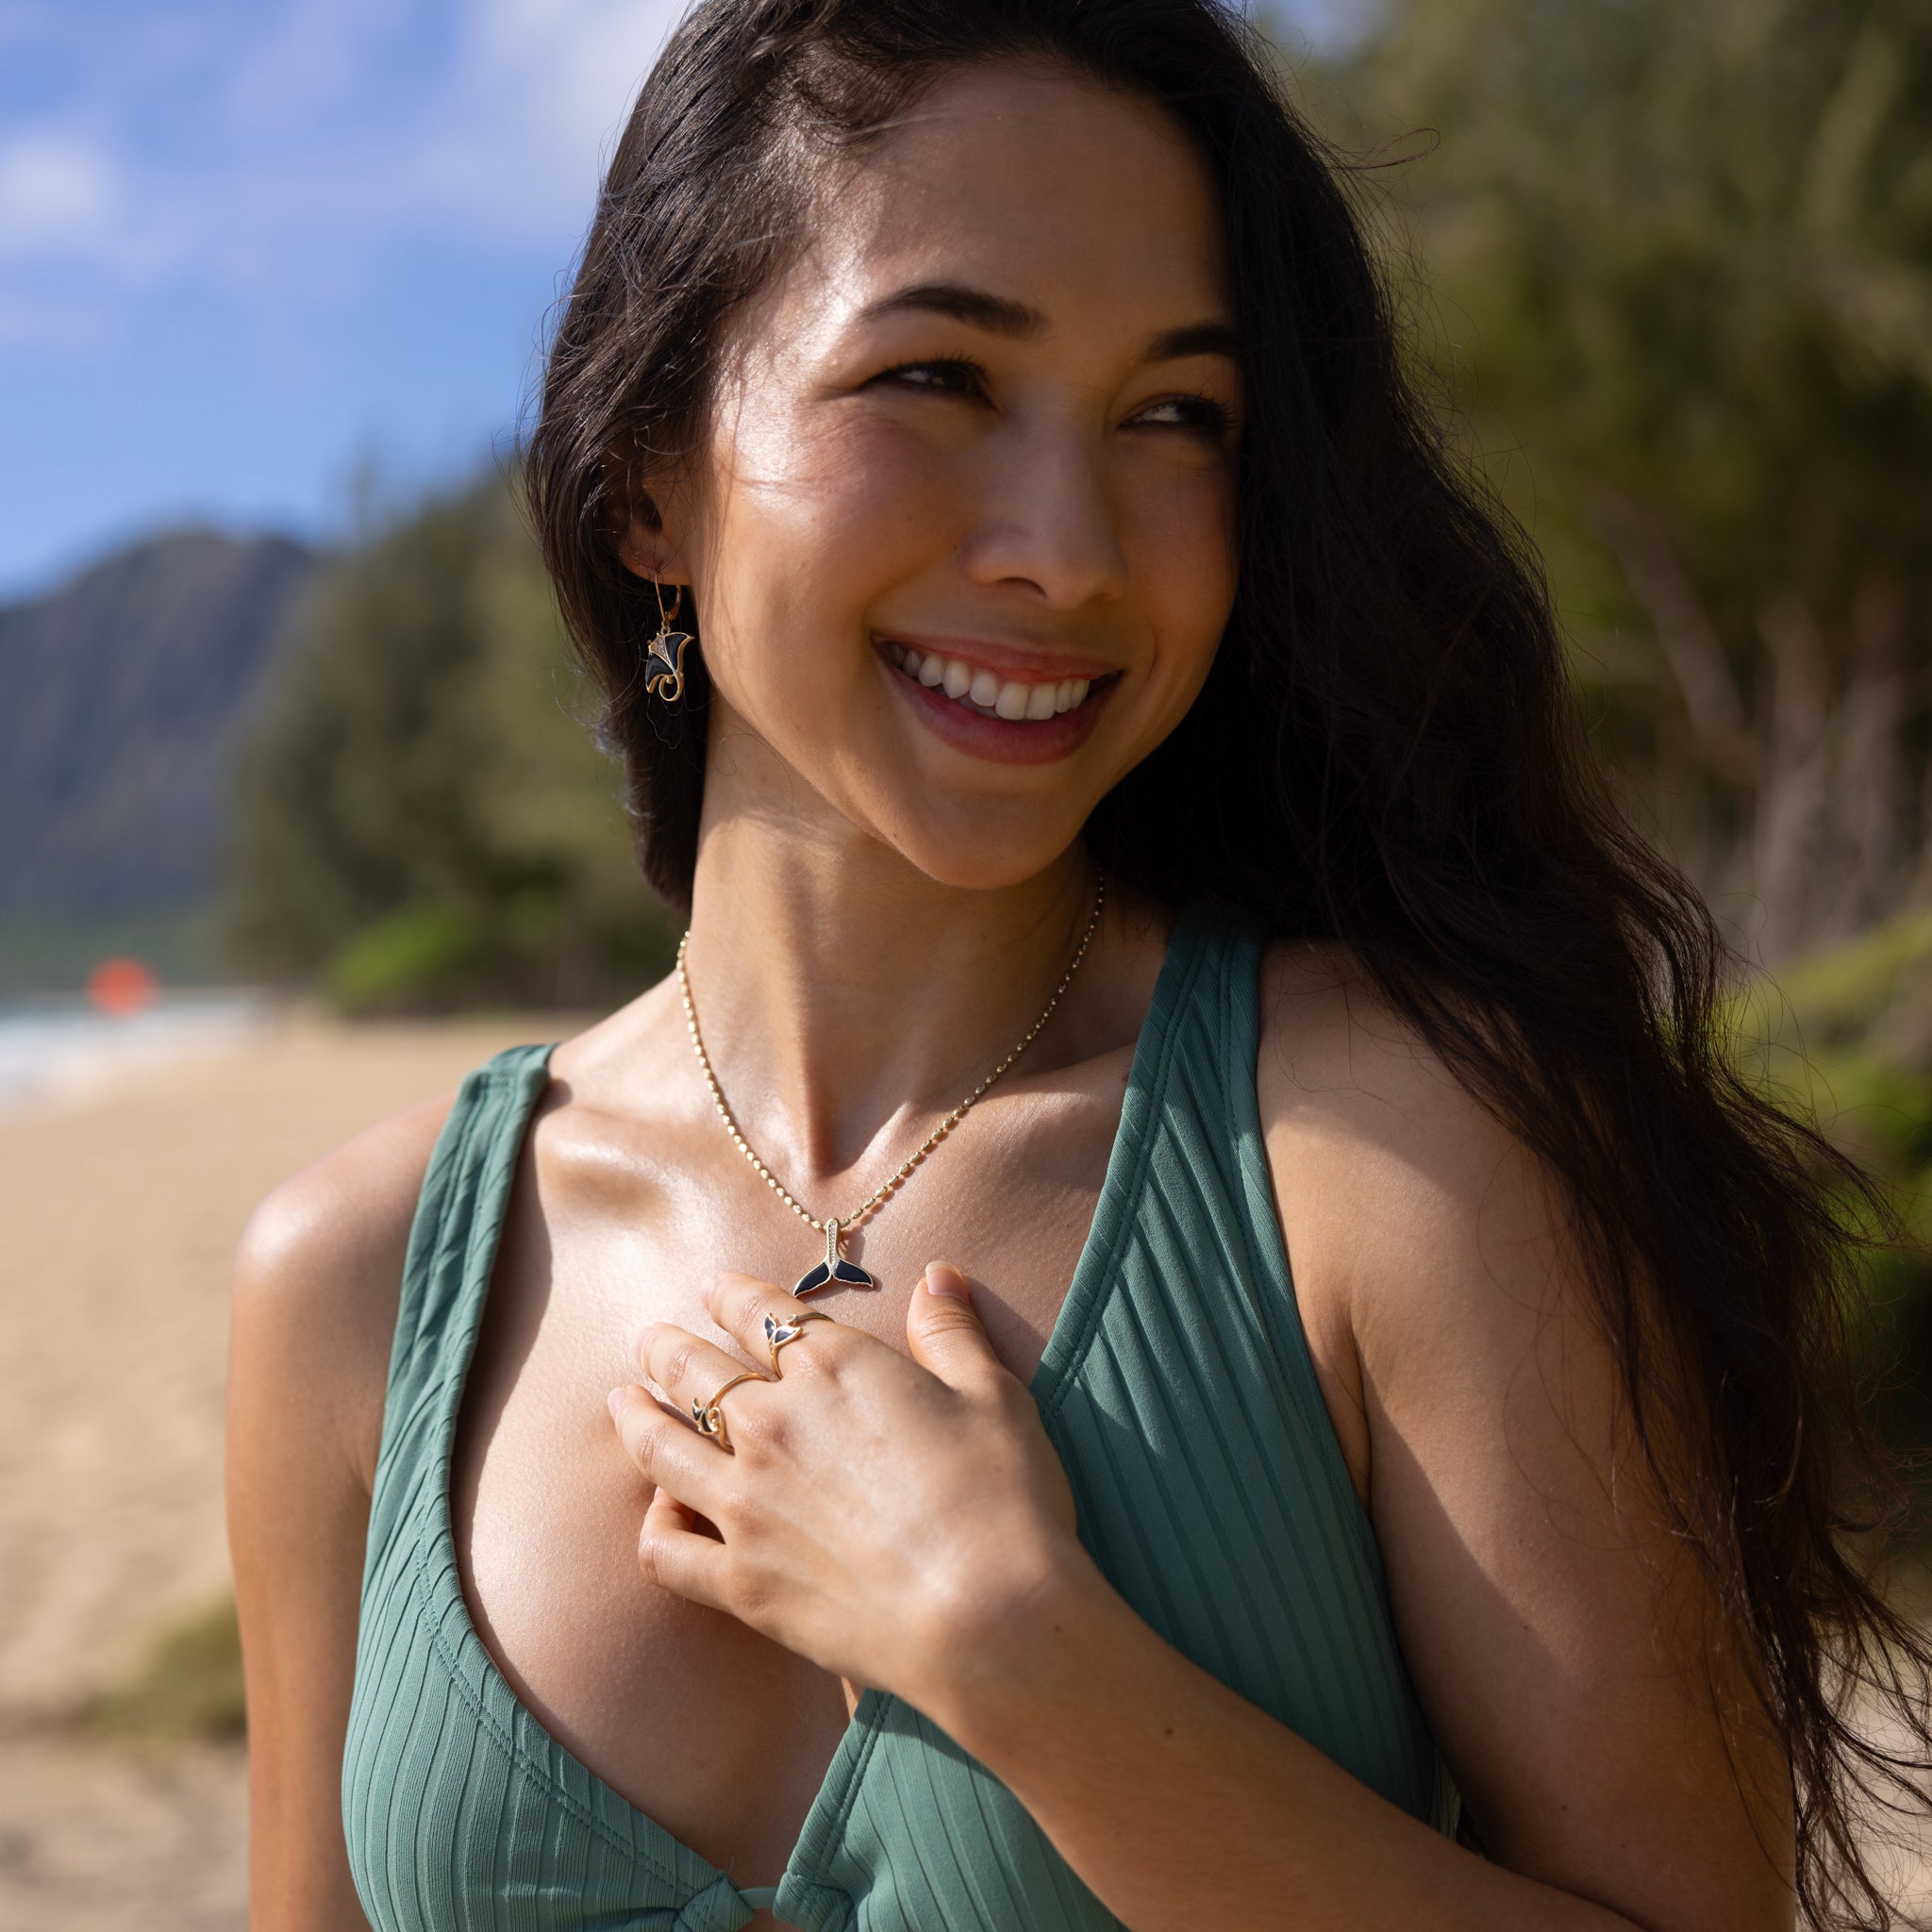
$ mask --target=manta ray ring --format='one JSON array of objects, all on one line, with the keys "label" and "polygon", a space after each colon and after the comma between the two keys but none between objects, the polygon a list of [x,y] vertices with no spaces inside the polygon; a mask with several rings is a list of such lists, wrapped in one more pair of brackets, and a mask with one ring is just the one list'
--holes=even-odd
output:
[{"label": "manta ray ring", "polygon": [[701,1433],[716,1440],[721,1447],[728,1450],[731,1446],[721,1404],[724,1396],[731,1389],[746,1381],[767,1381],[767,1377],[756,1371],[747,1370],[737,1374],[719,1388],[708,1401],[692,1400],[690,1413]]},{"label": "manta ray ring", "polygon": [[778,1358],[778,1352],[785,1344],[797,1339],[805,1324],[813,1321],[835,1323],[832,1316],[817,1309],[804,1309],[783,1320],[769,1313],[763,1319],[763,1330],[768,1344],[773,1379],[781,1378],[782,1371]]}]

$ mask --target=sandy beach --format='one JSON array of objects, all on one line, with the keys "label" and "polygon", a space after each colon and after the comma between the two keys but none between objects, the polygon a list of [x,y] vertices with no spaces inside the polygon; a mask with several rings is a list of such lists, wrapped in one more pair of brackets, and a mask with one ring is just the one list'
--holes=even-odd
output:
[{"label": "sandy beach", "polygon": [[90,1695],[125,1678],[158,1635],[220,1598],[229,1588],[221,1500],[226,1286],[232,1251],[252,1207],[277,1181],[384,1114],[445,1089],[504,1044],[558,1036],[556,1018],[352,1025],[293,1015],[236,1041],[34,1101],[0,1118],[0,1350],[8,1395],[0,1407],[0,1932],[237,1932],[244,1924],[244,1770],[239,1747],[136,1747],[90,1741],[64,1720]]}]

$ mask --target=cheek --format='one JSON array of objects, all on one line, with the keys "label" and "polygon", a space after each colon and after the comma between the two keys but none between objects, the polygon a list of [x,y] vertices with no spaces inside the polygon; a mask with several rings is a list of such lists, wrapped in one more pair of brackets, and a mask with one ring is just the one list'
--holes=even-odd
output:
[{"label": "cheek", "polygon": [[717,566],[705,574],[717,654],[728,660],[755,652],[785,682],[825,656],[860,639],[862,611],[877,590],[909,576],[958,539],[950,525],[958,491],[949,487],[947,466],[902,436],[836,432],[810,438],[769,430],[741,440],[732,451],[707,546]]},{"label": "cheek", "polygon": [[1159,683],[1185,686],[1191,695],[1203,680],[1230,612],[1236,589],[1235,500],[1232,475],[1224,467],[1204,467],[1134,478],[1121,504],[1121,541],[1130,575],[1153,634],[1162,641]]},{"label": "cheek", "polygon": [[738,536],[756,536],[813,552],[841,550],[861,556],[893,551],[923,537],[930,544],[934,512],[958,494],[959,476],[948,455],[890,425],[861,421],[815,426],[812,430],[777,425],[741,439],[731,454],[727,505],[739,525]]}]

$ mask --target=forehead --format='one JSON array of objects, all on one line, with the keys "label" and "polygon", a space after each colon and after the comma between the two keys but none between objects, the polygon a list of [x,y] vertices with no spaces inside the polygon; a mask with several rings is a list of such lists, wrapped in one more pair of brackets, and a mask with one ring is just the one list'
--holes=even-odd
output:
[{"label": "forehead", "polygon": [[871,301],[908,283],[960,281],[1043,310],[1050,329],[1106,322],[1139,340],[1156,329],[1228,314],[1222,218],[1211,179],[1182,128],[1160,107],[1042,60],[978,65],[940,80],[858,156],[838,161],[824,186],[801,258],[772,292],[767,316],[812,331],[835,329]]}]

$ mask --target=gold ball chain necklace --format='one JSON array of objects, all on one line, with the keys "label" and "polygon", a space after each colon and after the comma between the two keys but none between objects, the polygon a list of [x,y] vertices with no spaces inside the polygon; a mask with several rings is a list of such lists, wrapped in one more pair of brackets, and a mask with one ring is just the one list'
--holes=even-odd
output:
[{"label": "gold ball chain necklace", "polygon": [[774,1193],[796,1215],[824,1236],[825,1257],[802,1276],[791,1292],[800,1297],[833,1287],[876,1288],[875,1277],[841,1255],[841,1236],[875,1213],[1031,1044],[1052,1016],[1082,963],[1099,924],[1105,896],[1105,875],[1097,873],[1091,914],[1070,962],[1043,1010],[1020,1041],[958,1105],[947,1113],[923,1143],[873,1194],[843,1217],[816,1218],[788,1191],[747,1142],[724,1098],[703,1043],[686,964],[689,930],[680,941],[676,962],[688,1033],[718,1114],[735,1145]]}]

